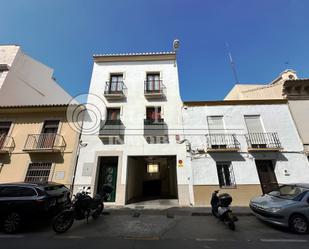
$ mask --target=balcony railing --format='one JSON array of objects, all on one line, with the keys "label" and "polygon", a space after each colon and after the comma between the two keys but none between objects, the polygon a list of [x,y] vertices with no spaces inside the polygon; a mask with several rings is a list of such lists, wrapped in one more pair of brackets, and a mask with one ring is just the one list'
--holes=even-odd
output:
[{"label": "balcony railing", "polygon": [[106,120],[101,126],[101,128],[99,132],[99,137],[103,137],[101,138],[108,137],[120,137],[124,135],[124,131],[125,129],[124,125],[121,120]]},{"label": "balcony railing", "polygon": [[246,138],[248,146],[248,150],[251,151],[278,151],[282,149],[281,143],[279,139],[278,135],[275,131],[270,133],[250,133],[246,135]]},{"label": "balcony railing", "polygon": [[166,95],[166,88],[162,82],[162,80],[153,80],[151,81],[145,81],[144,86],[144,93],[145,97],[150,98],[161,98]]},{"label": "balcony railing", "polygon": [[24,149],[24,151],[33,152],[63,152],[66,146],[66,143],[63,136],[59,134],[49,133],[43,133],[39,134],[29,134],[26,141]]},{"label": "balcony railing", "polygon": [[13,137],[5,135],[1,134],[3,135],[0,135],[0,153],[9,153],[14,150],[15,146],[15,143]]},{"label": "balcony railing", "polygon": [[157,118],[159,119],[144,119],[144,136],[166,136],[168,133],[168,129],[166,124],[162,118]]},{"label": "balcony railing", "polygon": [[104,93],[105,98],[110,99],[120,99],[125,97],[127,89],[123,81],[113,82],[109,82],[111,81],[107,82],[106,81]]},{"label": "balcony railing", "polygon": [[206,137],[207,141],[207,145],[206,150],[209,152],[213,151],[214,152],[218,152],[223,151],[221,152],[228,151],[238,151],[240,148],[240,144],[236,138],[236,135],[234,134],[207,134]]}]

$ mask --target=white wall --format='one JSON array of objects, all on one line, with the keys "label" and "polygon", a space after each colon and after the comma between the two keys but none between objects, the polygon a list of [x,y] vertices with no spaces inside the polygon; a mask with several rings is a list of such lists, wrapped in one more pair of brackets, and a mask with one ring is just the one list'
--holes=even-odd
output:
[{"label": "white wall", "polygon": [[[83,176],[82,174],[84,165],[92,165],[92,170],[94,173],[97,166],[95,162],[98,153],[103,152],[106,154],[116,151],[122,152],[123,158],[119,176],[121,185],[125,185],[127,180],[127,157],[135,155],[143,156],[156,155],[176,155],[177,159],[185,161],[186,155],[184,144],[176,144],[175,134],[179,134],[182,130],[182,125],[181,112],[182,102],[180,98],[177,65],[172,61],[151,61],[129,62],[114,62],[94,63],[93,70],[89,92],[98,95],[108,107],[121,107],[121,119],[125,127],[125,137],[124,144],[120,145],[107,145],[102,143],[97,134],[82,136],[83,142],[88,144],[87,147],[81,149],[76,175],[75,185],[93,185],[93,180],[94,176]],[[169,129],[169,144],[148,144],[144,137],[144,120],[146,117],[146,106],[161,106],[162,116]],[[124,82],[127,88],[127,93],[126,100],[122,101],[114,102],[107,101],[104,97],[105,82],[110,80],[110,73],[124,73]],[[166,88],[166,100],[147,100],[144,95],[144,83],[147,72],[160,72],[163,83]],[[190,164],[184,167],[177,167],[177,179],[178,185],[183,185],[187,186],[185,192],[188,192],[189,177],[191,173]],[[100,103],[96,98],[91,98],[95,105],[104,110],[104,104]],[[188,193],[183,193],[184,191],[179,191],[180,199],[185,199],[188,203]],[[123,197],[119,204],[123,204],[124,199]],[[102,111],[103,115],[106,111]],[[121,195],[125,194],[117,192]]]},{"label": "white wall", "polygon": [[[193,185],[219,185],[216,167],[216,161],[232,161],[236,184],[260,184],[255,164],[255,159],[270,159],[276,161],[275,172],[279,183],[309,182],[309,165],[307,159],[303,153],[303,147],[286,104],[266,104],[262,105],[200,106],[194,107],[193,106],[184,108],[183,113],[186,138],[191,141],[193,150],[200,148],[205,148],[206,143],[206,139],[205,135],[208,134],[207,120],[207,116],[218,115],[224,116],[224,120],[226,133],[237,134],[237,138],[241,145],[241,151],[234,153],[218,153],[192,156],[191,162],[193,171]],[[283,148],[282,153],[260,152],[252,154],[247,152],[247,144],[244,135],[247,131],[244,119],[244,115],[260,115],[265,132],[277,132]]]},{"label": "white wall", "polygon": [[59,86],[52,77],[53,73],[53,69],[35,60],[21,51],[20,46],[0,46],[0,64],[8,64],[10,68],[1,76],[0,83],[0,105],[4,106],[17,105],[32,105],[55,104],[68,104],[72,97]]}]

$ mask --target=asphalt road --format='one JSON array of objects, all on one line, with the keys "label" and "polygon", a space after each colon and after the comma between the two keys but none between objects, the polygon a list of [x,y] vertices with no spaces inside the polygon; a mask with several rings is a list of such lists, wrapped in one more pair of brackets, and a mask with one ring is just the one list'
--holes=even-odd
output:
[{"label": "asphalt road", "polygon": [[79,248],[87,249],[98,248],[167,248],[171,249],[176,248],[226,248],[278,248],[282,249],[287,248],[309,248],[309,235],[298,235],[290,233],[288,230],[270,226],[258,220],[252,216],[241,216],[237,225],[236,231],[231,231],[223,224],[211,216],[177,216],[170,218],[164,215],[142,215],[138,217],[133,217],[130,215],[114,215],[105,215],[96,220],[90,220],[88,224],[84,221],[75,222],[71,230],[64,234],[59,235],[54,233],[49,224],[31,226],[18,234],[12,235],[0,234],[0,242],[1,248],[7,249],[14,248],[33,249],[38,248],[42,249]]}]

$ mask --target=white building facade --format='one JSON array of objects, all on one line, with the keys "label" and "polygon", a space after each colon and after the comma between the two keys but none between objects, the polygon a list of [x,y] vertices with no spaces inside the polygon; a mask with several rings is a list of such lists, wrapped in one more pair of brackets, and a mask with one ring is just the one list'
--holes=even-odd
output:
[{"label": "white building facade", "polygon": [[89,93],[88,102],[103,112],[100,118],[100,126],[94,126],[96,116],[85,120],[84,127],[96,127],[92,133],[83,133],[81,139],[83,145],[80,150],[75,179],[75,191],[82,186],[90,186],[94,193],[102,192],[102,186],[106,183],[112,184],[115,189],[108,201],[113,205],[123,205],[146,200],[159,199],[172,199],[180,205],[188,205],[193,202],[193,192],[190,184],[192,171],[189,164],[185,165],[186,153],[185,144],[179,141],[182,130],[182,102],[180,96],[176,56],[174,52],[161,53],[94,55],[94,64]]},{"label": "white building facade", "polygon": [[61,104],[68,104],[72,98],[53,78],[53,69],[38,61],[23,52],[20,46],[16,45],[0,45],[0,106],[32,105]]},{"label": "white building facade", "polygon": [[309,166],[307,158],[304,152],[302,143],[296,129],[286,100],[261,100],[239,101],[195,102],[185,102],[183,110],[184,130],[184,136],[189,142],[191,148],[187,155],[186,165],[191,163],[192,173],[192,181],[194,196],[194,205],[199,206],[209,205],[212,191],[219,189],[223,192],[229,192],[233,197],[233,205],[240,206],[247,206],[251,198],[276,188],[278,184],[291,183],[309,183]]}]

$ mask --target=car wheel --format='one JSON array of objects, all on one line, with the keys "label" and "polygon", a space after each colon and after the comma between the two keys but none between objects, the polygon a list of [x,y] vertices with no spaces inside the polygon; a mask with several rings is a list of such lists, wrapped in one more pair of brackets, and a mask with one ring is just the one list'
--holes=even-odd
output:
[{"label": "car wheel", "polygon": [[13,212],[11,213],[10,213],[4,218],[3,223],[3,228],[4,232],[9,233],[13,233],[17,232],[20,228],[21,224],[21,216],[17,212]]},{"label": "car wheel", "polygon": [[304,234],[308,232],[308,229],[309,225],[307,219],[302,215],[294,214],[296,215],[292,215],[290,219],[290,227],[295,233]]}]

